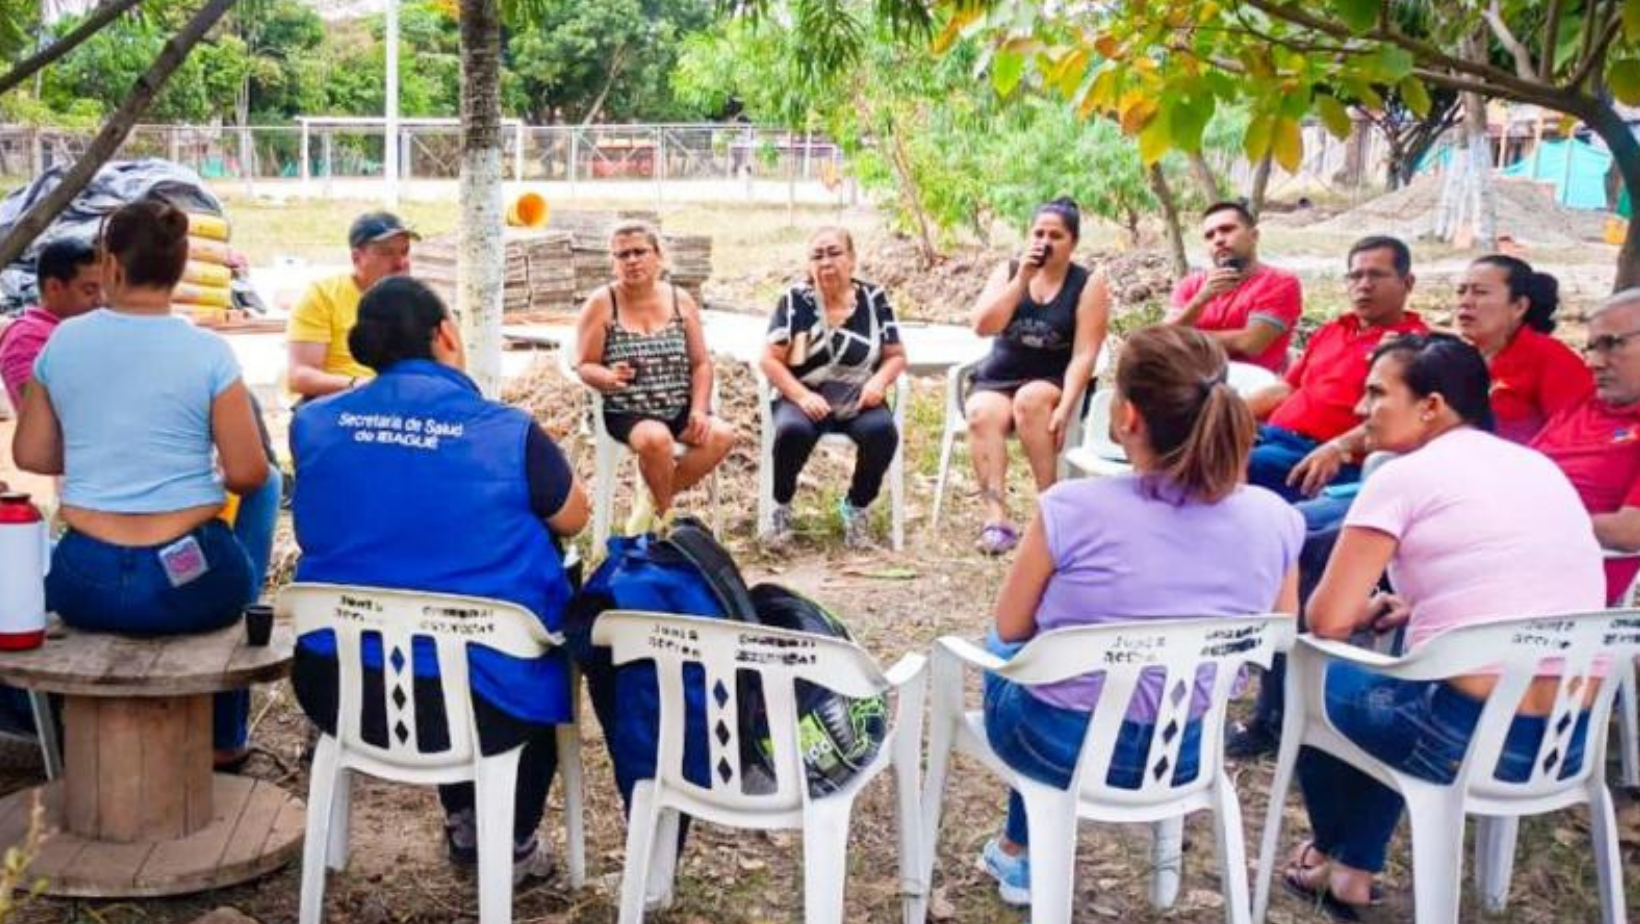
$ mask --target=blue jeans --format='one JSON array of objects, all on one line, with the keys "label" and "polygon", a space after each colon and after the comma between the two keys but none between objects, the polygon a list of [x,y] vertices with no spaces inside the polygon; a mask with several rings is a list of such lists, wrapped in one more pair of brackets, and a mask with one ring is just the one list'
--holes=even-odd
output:
[{"label": "blue jeans", "polygon": [[[203,575],[178,587],[172,587],[156,554],[161,546],[131,547],[109,544],[70,529],[57,545],[46,581],[47,606],[71,626],[87,631],[156,636],[211,631],[239,621],[243,607],[254,598],[252,565],[243,546],[226,524],[213,518],[189,534],[198,542],[208,567]],[[222,692],[214,697],[213,746],[223,750],[241,747],[247,739],[248,690]],[[277,511],[277,485],[273,507]]]},{"label": "blue jeans", "polygon": [[[1371,755],[1401,771],[1437,784],[1449,784],[1455,777],[1484,704],[1439,681],[1407,681],[1389,678],[1349,665],[1333,665],[1327,672],[1325,704],[1329,717],[1341,733]],[[1387,847],[1404,807],[1402,797],[1367,774],[1330,755],[1308,748],[1301,751],[1296,770],[1311,822],[1315,848],[1350,867],[1377,873],[1383,869]],[[1528,778],[1548,721],[1544,717],[1516,716],[1511,726],[1493,776],[1502,781],[1519,782]],[[1582,767],[1589,716],[1587,710],[1579,716],[1561,767],[1562,779]]]},{"label": "blue jeans", "polygon": [[[1249,459],[1248,477],[1249,483],[1264,487],[1277,493],[1290,503],[1298,503],[1307,499],[1297,488],[1286,483],[1287,476],[1302,459],[1320,445],[1318,441],[1281,427],[1264,424],[1259,427],[1257,438]],[[1360,467],[1355,465],[1346,465],[1340,469],[1334,483],[1341,484],[1360,480]]]},{"label": "blue jeans", "polygon": [[[984,715],[987,737],[992,750],[1011,768],[1033,780],[1062,789],[1068,787],[1081,751],[1091,713],[1058,707],[1038,699],[1024,687],[989,673],[984,676]],[[1121,724],[1106,781],[1115,788],[1138,789],[1143,774],[1155,725],[1125,721]],[[1201,726],[1199,718],[1187,722],[1172,783],[1179,786],[1195,779],[1198,772]],[[1010,791],[1005,834],[1010,841],[1023,846],[1029,844],[1027,820],[1023,801],[1017,792]],[[987,636],[987,648],[999,657],[1011,658],[1024,644],[1002,642],[992,629]]]}]

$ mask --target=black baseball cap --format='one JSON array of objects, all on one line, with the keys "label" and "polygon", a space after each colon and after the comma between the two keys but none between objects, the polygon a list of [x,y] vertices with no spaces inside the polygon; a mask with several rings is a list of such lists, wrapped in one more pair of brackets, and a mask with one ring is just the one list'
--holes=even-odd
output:
[{"label": "black baseball cap", "polygon": [[415,240],[421,240],[421,235],[394,214],[386,211],[376,211],[363,214],[356,218],[351,225],[348,236],[350,248],[357,249],[371,243],[387,240],[404,234]]}]

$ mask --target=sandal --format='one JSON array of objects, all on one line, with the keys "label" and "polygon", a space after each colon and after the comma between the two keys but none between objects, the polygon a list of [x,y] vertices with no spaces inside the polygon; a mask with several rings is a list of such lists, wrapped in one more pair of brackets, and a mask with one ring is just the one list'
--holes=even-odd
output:
[{"label": "sandal", "polygon": [[1013,527],[1005,522],[983,525],[977,545],[980,551],[990,556],[1000,556],[1014,549],[1019,541],[1019,535]]},{"label": "sandal", "polygon": [[[1381,884],[1373,883],[1369,891],[1369,901],[1363,905],[1346,902],[1334,895],[1329,884],[1324,882],[1318,886],[1311,886],[1303,877],[1306,872],[1324,868],[1330,861],[1308,866],[1289,864],[1282,877],[1283,885],[1288,892],[1311,903],[1317,908],[1327,913],[1334,922],[1358,922],[1364,920],[1362,914],[1366,909],[1380,905],[1384,899]],[[1312,843],[1306,843],[1302,850],[1299,863],[1315,851]]]}]

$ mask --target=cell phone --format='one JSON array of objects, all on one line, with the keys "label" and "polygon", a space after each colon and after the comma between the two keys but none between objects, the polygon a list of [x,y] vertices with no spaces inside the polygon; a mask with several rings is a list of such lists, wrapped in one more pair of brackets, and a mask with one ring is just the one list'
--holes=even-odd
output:
[{"label": "cell phone", "polygon": [[1044,265],[1052,257],[1052,247],[1051,243],[1043,243],[1040,258],[1033,260],[1033,265],[1040,267]]},{"label": "cell phone", "polygon": [[1218,267],[1231,269],[1239,273],[1246,269],[1247,264],[1246,260],[1238,256],[1231,255],[1226,257],[1218,263]]}]

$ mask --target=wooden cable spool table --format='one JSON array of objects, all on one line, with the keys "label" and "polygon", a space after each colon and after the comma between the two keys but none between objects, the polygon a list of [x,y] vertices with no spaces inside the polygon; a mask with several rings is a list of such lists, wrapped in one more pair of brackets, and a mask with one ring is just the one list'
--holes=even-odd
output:
[{"label": "wooden cable spool table", "polygon": [[290,625],[276,625],[270,646],[247,647],[242,623],[215,632],[154,638],[138,638],[54,628],[43,647],[24,652],[0,652],[0,682],[63,695],[64,769],[61,780],[11,794],[0,801],[0,847],[22,842],[36,795],[44,800],[49,830],[27,878],[45,877],[47,894],[82,897],[148,897],[195,892],[252,879],[282,866],[301,849],[305,809],[301,800],[270,782],[212,772],[212,694],[283,678],[289,671],[294,641]]}]

